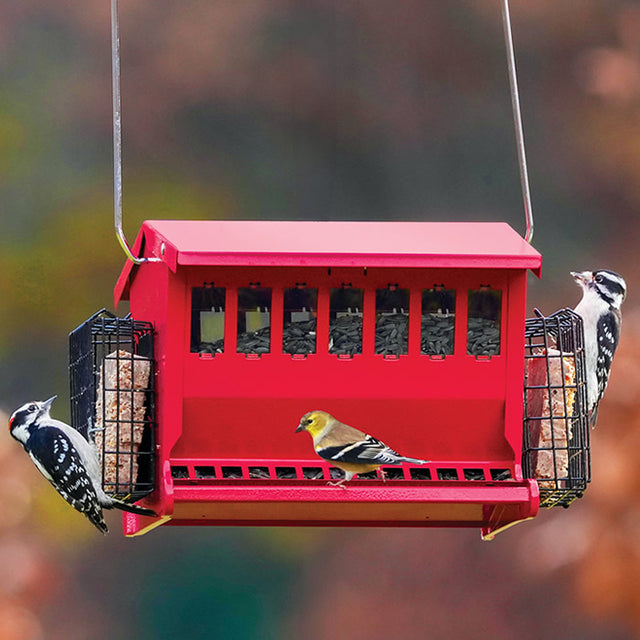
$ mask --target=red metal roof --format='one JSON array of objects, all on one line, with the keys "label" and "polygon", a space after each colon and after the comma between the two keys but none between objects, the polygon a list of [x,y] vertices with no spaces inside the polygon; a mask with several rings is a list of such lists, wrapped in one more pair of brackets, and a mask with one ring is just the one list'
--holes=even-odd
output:
[{"label": "red metal roof", "polygon": [[[539,275],[542,256],[506,223],[424,222],[269,221],[186,221],[162,220],[144,222],[133,249],[137,256],[143,246],[143,255],[160,257],[174,272],[179,265],[324,266],[507,268],[531,269]],[[124,294],[133,265],[127,262],[116,287],[116,301]]]}]

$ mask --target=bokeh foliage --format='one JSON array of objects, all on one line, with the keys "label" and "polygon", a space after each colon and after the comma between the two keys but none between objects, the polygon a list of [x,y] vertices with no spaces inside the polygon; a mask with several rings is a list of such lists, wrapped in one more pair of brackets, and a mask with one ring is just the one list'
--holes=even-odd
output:
[{"label": "bokeh foliage", "polygon": [[[563,513],[542,513],[536,523],[518,526],[488,547],[479,546],[477,532],[161,529],[136,542],[119,538],[117,517],[109,519],[114,533],[103,541],[48,488],[13,442],[1,448],[0,504],[8,515],[0,529],[0,558],[29,560],[6,565],[22,578],[0,588],[0,619],[15,624],[0,630],[8,640],[120,638],[291,637],[359,639],[394,628],[412,636],[513,638],[568,637],[616,640],[640,635],[636,512],[640,503],[634,430],[638,419],[636,362],[640,321],[637,311],[640,181],[640,9],[626,0],[512,2],[512,8],[536,225],[535,245],[544,255],[544,280],[531,280],[530,303],[547,311],[577,302],[567,271],[604,266],[623,272],[629,284],[623,340],[594,441],[594,485],[582,503]],[[125,182],[125,231],[132,242],[142,221],[149,218],[505,220],[518,229],[524,228],[498,0],[297,0],[187,1],[127,0],[121,3]],[[108,0],[65,3],[36,0],[5,0],[0,9],[0,402],[6,411],[27,400],[58,394],[57,416],[66,417],[66,333],[101,307],[112,307],[112,289],[124,259],[112,230],[109,17]]]}]

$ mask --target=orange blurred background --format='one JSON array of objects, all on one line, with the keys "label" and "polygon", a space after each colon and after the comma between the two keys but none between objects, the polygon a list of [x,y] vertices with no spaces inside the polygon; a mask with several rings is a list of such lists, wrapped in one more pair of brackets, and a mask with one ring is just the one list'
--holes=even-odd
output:
[{"label": "orange blurred background", "polygon": [[[0,639],[6,640],[263,638],[358,639],[381,636],[621,640],[640,636],[640,475],[636,445],[640,443],[640,328],[638,244],[640,233],[640,6],[624,0],[584,0],[580,3],[512,0],[511,6],[536,227],[534,245],[544,256],[542,280],[530,277],[529,304],[547,313],[579,301],[568,271],[608,267],[624,274],[630,292],[623,308],[623,335],[592,442],[593,480],[584,498],[566,510],[552,509],[484,544],[475,530],[161,528],[138,540],[121,538],[118,514],[107,514],[112,533],[104,539],[57,497],[9,435],[0,439]],[[125,229],[132,240],[142,220],[150,218],[500,220],[524,230],[499,0],[240,0],[129,0],[121,3]],[[111,304],[112,289],[124,259],[112,231],[112,179],[109,2],[101,0],[80,3],[6,0],[0,10],[0,406],[7,415],[25,401],[58,394],[57,417],[68,420],[67,333],[96,311]]]}]

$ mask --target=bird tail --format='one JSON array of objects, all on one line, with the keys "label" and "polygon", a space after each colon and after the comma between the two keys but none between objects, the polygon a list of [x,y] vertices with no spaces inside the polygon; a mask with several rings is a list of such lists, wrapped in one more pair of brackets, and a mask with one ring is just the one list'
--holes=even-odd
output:
[{"label": "bird tail", "polygon": [[153,517],[157,517],[157,513],[150,509],[134,504],[130,504],[123,501],[115,498],[111,498],[111,505],[104,507],[110,509],[115,508],[135,514]]},{"label": "bird tail", "polygon": [[416,459],[402,456],[398,456],[400,457],[398,458],[400,462],[404,462],[421,465],[429,463],[430,462],[432,462],[428,460]]},{"label": "bird tail", "polygon": [[108,527],[105,521],[103,516],[102,509],[98,508],[89,511],[85,511],[84,514],[89,520],[101,533],[106,534],[108,533]]}]

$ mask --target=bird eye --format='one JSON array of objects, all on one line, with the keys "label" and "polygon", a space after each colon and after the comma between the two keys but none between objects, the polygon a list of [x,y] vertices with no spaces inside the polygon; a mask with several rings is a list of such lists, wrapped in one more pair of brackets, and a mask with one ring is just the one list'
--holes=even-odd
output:
[{"label": "bird eye", "polygon": [[595,279],[596,283],[602,283],[604,279],[602,275],[600,274],[599,274],[595,276]]},{"label": "bird eye", "polygon": [[33,403],[29,405],[28,410],[30,412],[34,412],[38,410],[38,408],[36,404]]}]

